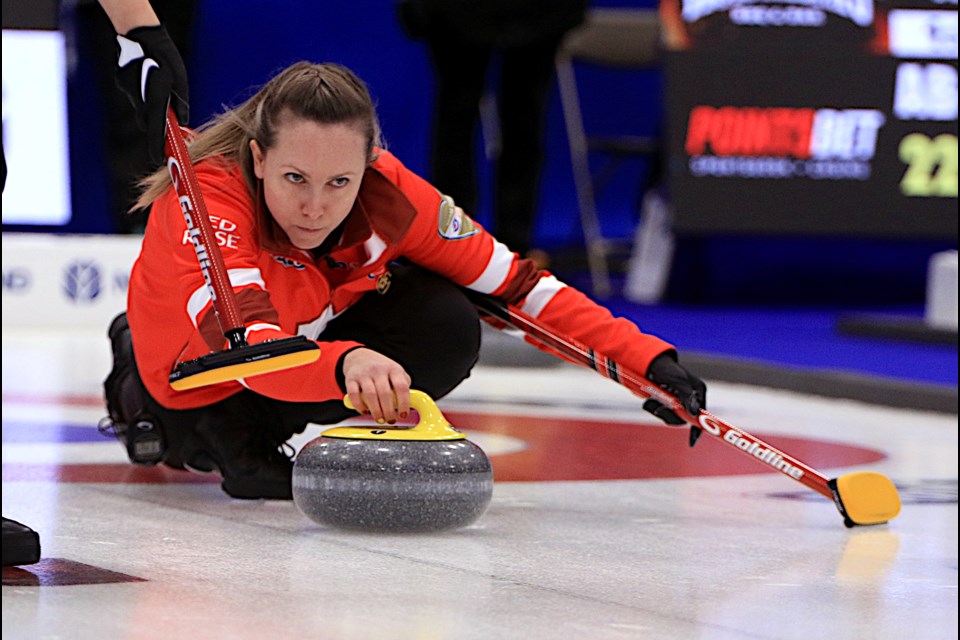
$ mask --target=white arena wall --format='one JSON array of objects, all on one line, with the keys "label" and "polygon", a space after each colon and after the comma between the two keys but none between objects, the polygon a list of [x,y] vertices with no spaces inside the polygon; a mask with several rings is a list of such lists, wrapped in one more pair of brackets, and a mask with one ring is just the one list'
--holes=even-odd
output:
[{"label": "white arena wall", "polygon": [[82,235],[62,235],[23,233],[3,233],[2,238],[2,327],[65,329],[90,329],[106,331],[113,317],[126,308],[127,287],[130,270],[139,252],[142,236]]},{"label": "white arena wall", "polygon": [[[5,233],[2,237],[2,325],[6,327],[101,329],[105,332],[113,316],[125,309],[129,272],[138,254],[142,237],[123,235],[65,235],[18,233]],[[931,327],[957,330],[957,251],[934,254],[930,262],[925,320]]]}]

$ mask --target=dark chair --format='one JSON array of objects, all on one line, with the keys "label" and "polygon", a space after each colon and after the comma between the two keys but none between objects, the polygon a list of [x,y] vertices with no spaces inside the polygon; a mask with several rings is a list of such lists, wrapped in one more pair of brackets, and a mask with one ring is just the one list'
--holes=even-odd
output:
[{"label": "dark chair", "polygon": [[[568,138],[579,211],[593,291],[599,298],[611,295],[610,260],[615,254],[629,252],[633,239],[618,239],[605,236],[597,208],[597,196],[620,164],[631,158],[642,157],[650,161],[648,176],[657,172],[652,168],[658,166],[661,146],[659,137],[627,134],[593,134],[588,132],[577,77],[588,66],[611,69],[657,71],[661,64],[661,22],[657,9],[598,8],[589,10],[583,23],[567,34],[560,47],[556,60],[558,86]],[[640,185],[640,201],[650,185],[649,179]]]}]

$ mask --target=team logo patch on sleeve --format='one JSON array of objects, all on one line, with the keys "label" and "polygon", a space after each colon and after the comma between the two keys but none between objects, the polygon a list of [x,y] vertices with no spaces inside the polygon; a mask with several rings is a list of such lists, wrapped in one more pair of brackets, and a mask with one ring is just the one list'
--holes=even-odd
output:
[{"label": "team logo patch on sleeve", "polygon": [[442,238],[453,240],[462,239],[477,234],[480,230],[475,223],[460,207],[456,206],[452,198],[448,196],[443,196],[439,207],[438,226],[438,231]]}]

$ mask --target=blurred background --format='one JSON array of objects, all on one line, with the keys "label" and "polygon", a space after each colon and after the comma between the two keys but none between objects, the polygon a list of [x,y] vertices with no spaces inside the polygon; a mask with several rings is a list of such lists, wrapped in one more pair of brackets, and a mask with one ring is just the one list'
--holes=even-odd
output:
[{"label": "blurred background", "polygon": [[[641,326],[695,351],[728,349],[761,360],[792,359],[795,365],[825,364],[838,349],[826,341],[815,356],[797,359],[797,352],[816,348],[803,328],[911,343],[936,352],[935,362],[910,360],[914,351],[876,357],[886,370],[927,369],[926,381],[950,386],[956,411],[957,87],[957,4],[948,0],[900,0],[855,2],[610,2],[593,0],[581,25],[572,29],[560,48],[544,114],[543,162],[532,243],[549,254],[551,270],[626,316],[645,318]],[[94,1],[3,0],[3,121],[9,176],[3,202],[4,256],[10,234],[136,234],[118,221],[117,172],[137,165],[123,158],[123,103],[105,87],[112,79],[113,53],[97,30]],[[238,103],[279,69],[299,59],[347,64],[366,80],[377,102],[388,147],[410,168],[429,178],[436,82],[427,46],[402,24],[397,1],[332,2],[227,0],[157,1],[158,13],[180,40],[191,83],[191,124],[199,124],[228,104]],[[496,110],[482,100],[475,152],[481,193],[474,217],[491,226],[490,184],[499,141]],[[30,275],[4,257],[4,315]],[[770,353],[758,351],[757,322],[780,327]],[[54,36],[36,54],[22,34]]]}]

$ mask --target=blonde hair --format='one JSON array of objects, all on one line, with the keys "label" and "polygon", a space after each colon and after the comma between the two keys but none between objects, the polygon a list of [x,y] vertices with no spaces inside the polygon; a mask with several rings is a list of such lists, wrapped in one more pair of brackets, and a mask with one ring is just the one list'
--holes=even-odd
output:
[{"label": "blonde hair", "polygon": [[[238,106],[226,110],[198,128],[196,134],[187,143],[189,155],[193,164],[211,158],[228,165],[239,165],[250,193],[254,197],[262,240],[282,241],[285,236],[267,212],[258,180],[254,173],[250,141],[255,139],[265,152],[275,145],[277,128],[283,118],[290,116],[323,124],[354,124],[366,137],[368,161],[374,161],[376,150],[384,148],[376,109],[365,83],[346,67],[333,63],[314,63],[302,61],[290,65],[272,78],[250,98]],[[141,181],[142,193],[132,209],[148,207],[172,186],[167,167],[162,167]]]}]

